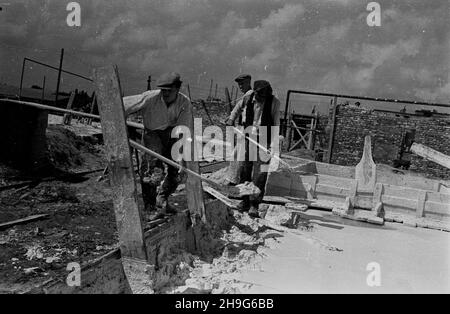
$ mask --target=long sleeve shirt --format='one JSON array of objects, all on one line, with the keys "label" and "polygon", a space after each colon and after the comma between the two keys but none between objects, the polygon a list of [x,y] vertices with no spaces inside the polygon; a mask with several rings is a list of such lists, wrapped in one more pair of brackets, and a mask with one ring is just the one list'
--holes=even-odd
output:
[{"label": "long sleeve shirt", "polygon": [[245,106],[243,102],[245,97],[250,97],[253,92],[253,90],[251,89],[245,93],[236,104],[232,111],[230,115],[229,120],[233,121],[233,123],[237,120],[243,111]]},{"label": "long sleeve shirt", "polygon": [[[278,98],[275,95],[272,100],[271,113],[273,121],[273,126],[280,126],[280,110],[281,104]],[[253,99],[253,106],[254,110],[253,123],[254,126],[261,126],[261,121],[264,105],[263,103],[260,103]],[[245,124],[246,116],[247,106],[244,106],[242,99],[235,107],[232,112],[229,119],[233,121],[242,113],[242,123]],[[270,145],[271,149],[274,149],[275,141],[275,137],[280,136],[277,134],[271,133]]]},{"label": "long sleeve shirt", "polygon": [[[254,90],[250,90],[244,94],[244,95],[236,105],[233,109],[230,115],[229,119],[234,122],[242,113],[242,121],[244,124],[246,117],[246,113],[247,107],[245,106],[243,101],[245,97],[250,96],[253,91]],[[273,126],[280,126],[280,107],[281,105],[279,99],[274,95],[272,103],[272,110]],[[259,103],[253,98],[254,110],[254,117],[253,121],[254,121],[253,125],[257,126],[261,126],[261,118],[264,105]]]},{"label": "long sleeve shirt", "polygon": [[123,98],[125,113],[127,115],[134,113],[142,114],[144,127],[149,130],[163,130],[169,127],[174,127],[180,125],[187,126],[193,133],[193,114],[192,105],[188,97],[181,93],[178,93],[176,100],[168,106],[167,106],[162,97],[160,90],[151,90],[138,95],[128,96]]}]

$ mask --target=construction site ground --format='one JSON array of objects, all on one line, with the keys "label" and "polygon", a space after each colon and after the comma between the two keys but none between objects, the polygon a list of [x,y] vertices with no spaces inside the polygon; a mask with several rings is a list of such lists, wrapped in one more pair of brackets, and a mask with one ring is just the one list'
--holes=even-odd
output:
[{"label": "construction site ground", "polygon": [[[177,259],[177,265],[171,274],[173,280],[167,280],[154,291],[160,293],[281,293],[345,292],[370,293],[399,292],[450,292],[450,279],[449,254],[450,232],[408,227],[397,223],[387,223],[382,227],[332,216],[331,212],[308,209],[294,225],[288,223],[292,215],[283,211],[283,206],[269,206],[265,219],[252,219],[245,213],[230,211],[234,224],[216,236],[220,238],[219,254],[197,256],[184,252]],[[85,127],[75,122],[69,127],[51,123],[47,131],[50,160],[60,171],[51,178],[37,180],[3,167],[0,169],[2,181],[0,187],[25,182],[25,185],[0,191],[0,224],[38,214],[49,214],[45,219],[14,226],[0,231],[0,293],[17,293],[24,292],[53,278],[64,278],[68,273],[66,266],[70,262],[86,263],[116,249],[118,240],[111,193],[107,178],[100,179],[104,165],[102,146],[97,142],[95,128],[88,135]],[[373,262],[380,264],[381,286],[371,287],[366,283],[371,270],[366,268]],[[183,184],[169,200],[179,211],[187,208]],[[98,171],[77,175],[66,174],[84,171]]]}]

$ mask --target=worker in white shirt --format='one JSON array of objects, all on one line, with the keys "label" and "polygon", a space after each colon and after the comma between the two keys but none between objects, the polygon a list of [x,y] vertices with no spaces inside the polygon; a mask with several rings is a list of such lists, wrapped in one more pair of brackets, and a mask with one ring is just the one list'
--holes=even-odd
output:
[{"label": "worker in white shirt", "polygon": [[[177,126],[187,126],[193,134],[193,120],[192,105],[188,97],[179,92],[182,82],[178,73],[172,72],[163,75],[159,80],[157,85],[158,89],[147,91],[139,95],[124,97],[124,104],[126,115],[137,113],[142,116],[145,129],[143,137],[144,145],[155,152],[162,155],[167,158],[172,159],[171,154],[172,145],[179,139],[171,137],[172,129]],[[176,212],[168,203],[168,198],[176,189],[179,183],[178,176],[178,170],[172,166],[168,166],[166,175],[164,177],[164,165],[162,161],[148,155],[144,155],[141,165],[140,173],[142,180],[142,195],[144,200],[145,210],[148,215],[153,211],[158,210],[155,219],[162,217],[167,214],[172,214]]]},{"label": "worker in white shirt", "polygon": [[[236,104],[225,123],[226,125],[231,126],[242,126],[242,112],[248,102],[253,101],[253,91],[251,87],[251,75],[247,74],[241,74],[235,78],[235,82],[237,83],[239,88],[243,95],[240,99]],[[243,170],[244,165],[242,161],[235,160],[230,162],[229,166],[226,180],[229,185],[235,185],[240,183],[244,183],[241,177]],[[236,158],[239,154],[239,151],[235,151],[234,155]]]},{"label": "worker in white shirt", "polygon": [[[272,126],[280,126],[280,101],[273,93],[272,87],[268,81],[262,80],[254,81],[253,96],[245,105],[242,111],[242,122],[245,128],[253,126],[257,137],[258,143],[264,147],[272,153],[279,152],[279,134],[272,133]],[[258,207],[263,198],[264,194],[267,177],[267,171],[262,170],[263,166],[267,167],[270,162],[271,155],[265,161],[261,157],[261,151],[258,146],[246,139],[245,159],[243,169],[241,176],[241,181],[251,181],[262,191],[258,196],[244,198],[244,210],[248,210],[248,214],[254,217],[258,217]],[[262,128],[266,128],[266,139],[263,135]],[[256,160],[251,160],[252,154],[257,157]],[[258,149],[258,154],[255,153]]]}]

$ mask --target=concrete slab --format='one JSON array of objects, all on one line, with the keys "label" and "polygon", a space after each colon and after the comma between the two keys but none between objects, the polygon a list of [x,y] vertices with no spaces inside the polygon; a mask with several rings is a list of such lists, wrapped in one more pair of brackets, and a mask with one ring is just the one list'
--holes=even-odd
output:
[{"label": "concrete slab", "polygon": [[[316,224],[310,235],[334,246],[342,248],[342,252],[330,251],[305,241],[299,241],[298,236],[285,232],[284,237],[278,238],[279,244],[274,248],[265,248],[263,252],[266,256],[261,265],[261,271],[243,271],[240,281],[254,284],[243,293],[409,293],[450,293],[450,233],[440,231],[407,227],[401,224],[387,223],[383,226],[376,226],[354,221],[352,226],[343,220],[339,228],[331,228],[325,224]],[[368,265],[374,262],[379,264],[381,285],[372,287],[367,284],[367,278],[374,269],[367,270]],[[326,218],[330,214],[318,211],[307,211],[317,219]]]}]

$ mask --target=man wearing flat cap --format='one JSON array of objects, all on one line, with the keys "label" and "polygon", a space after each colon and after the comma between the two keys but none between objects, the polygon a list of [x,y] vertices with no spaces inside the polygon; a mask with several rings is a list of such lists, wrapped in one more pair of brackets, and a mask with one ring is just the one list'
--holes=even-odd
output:
[{"label": "man wearing flat cap", "polygon": [[[171,137],[172,129],[177,126],[186,126],[193,131],[193,120],[192,105],[188,97],[179,92],[182,82],[179,74],[175,72],[163,74],[158,81],[157,90],[150,90],[138,95],[130,96],[124,98],[125,115],[136,113],[142,116],[145,129],[143,137],[143,141],[145,146],[155,152],[171,160],[171,150],[172,146],[178,139]],[[167,214],[175,213],[175,210],[168,205],[168,197],[176,190],[178,183],[178,170],[172,166],[168,166],[166,175],[164,177],[164,165],[162,161],[146,154],[143,158],[140,173],[142,180],[142,195],[144,200],[145,210],[147,214],[156,209],[157,209],[157,218],[161,217]]]},{"label": "man wearing flat cap", "polygon": [[[242,122],[245,128],[253,127],[258,143],[271,152],[271,155],[264,161],[261,157],[260,152],[257,156],[256,160],[251,158],[251,150],[260,149],[256,145],[246,139],[245,159],[241,176],[241,181],[252,181],[261,191],[260,195],[244,198],[244,209],[248,209],[249,216],[258,217],[258,207],[263,198],[267,179],[267,171],[263,167],[267,167],[270,161],[272,154],[279,152],[279,133],[275,134],[272,130],[272,126],[280,126],[280,102],[273,92],[272,88],[269,82],[265,80],[258,80],[254,82],[252,99],[247,102],[242,114]],[[262,134],[262,129],[266,129],[265,134]]]},{"label": "man wearing flat cap", "polygon": [[[241,116],[242,112],[246,107],[246,103],[253,101],[253,91],[251,87],[251,76],[248,74],[241,74],[235,78],[235,82],[237,83],[239,88],[243,95],[236,104],[227,120],[225,122],[226,125],[231,126],[237,126],[242,125],[242,120]],[[241,176],[243,169],[244,165],[242,161],[231,161],[228,169],[227,180],[229,185],[235,185],[243,182]],[[235,151],[235,156],[239,155],[239,152]]]}]

